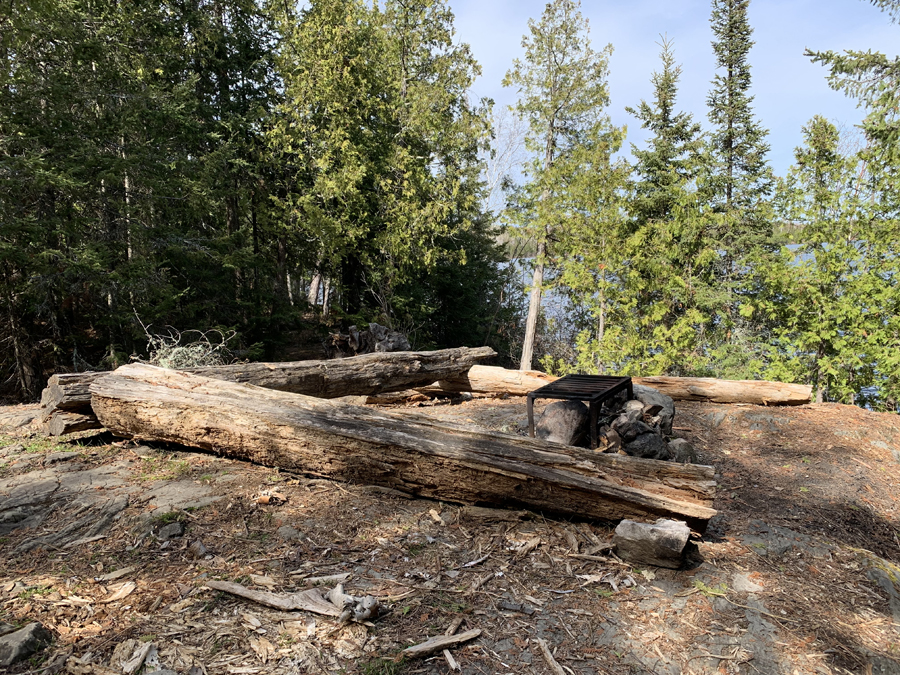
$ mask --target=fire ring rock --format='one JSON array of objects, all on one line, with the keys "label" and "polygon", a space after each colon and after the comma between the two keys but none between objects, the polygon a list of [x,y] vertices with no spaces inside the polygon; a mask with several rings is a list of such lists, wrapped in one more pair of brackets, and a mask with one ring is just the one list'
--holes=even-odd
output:
[{"label": "fire ring rock", "polygon": [[684,522],[668,519],[659,519],[654,524],[640,523],[626,519],[620,522],[615,531],[613,541],[617,556],[629,562],[673,569],[679,568],[682,563],[682,556],[691,531]]}]

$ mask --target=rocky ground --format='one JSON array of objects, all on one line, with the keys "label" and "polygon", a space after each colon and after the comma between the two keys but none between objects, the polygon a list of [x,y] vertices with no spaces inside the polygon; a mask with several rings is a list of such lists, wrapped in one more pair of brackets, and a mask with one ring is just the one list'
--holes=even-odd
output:
[{"label": "rocky ground", "polygon": [[[405,499],[379,488],[343,484],[168,447],[149,447],[94,433],[58,442],[41,436],[30,423],[34,407],[0,408],[0,634],[0,664],[9,654],[10,634],[38,621],[49,633],[29,633],[36,651],[7,667],[8,673],[131,673],[169,670],[180,674],[295,673],[449,673],[453,662],[465,673],[673,674],[751,673],[795,675],[837,673],[900,673],[900,581],[897,494],[900,483],[900,425],[896,417],[833,404],[778,408],[679,403],[674,431],[699,449],[699,461],[717,467],[719,513],[682,570],[635,568],[607,553],[612,530],[603,524],[561,521],[536,514]],[[386,612],[366,626],[312,613],[277,611],[205,586],[214,579],[237,582],[251,589],[281,593],[342,583],[346,593],[376,597]],[[481,428],[524,434],[524,399],[415,404],[420,412]],[[443,653],[399,660],[401,650],[448,631],[461,633],[478,628],[480,635]]]}]

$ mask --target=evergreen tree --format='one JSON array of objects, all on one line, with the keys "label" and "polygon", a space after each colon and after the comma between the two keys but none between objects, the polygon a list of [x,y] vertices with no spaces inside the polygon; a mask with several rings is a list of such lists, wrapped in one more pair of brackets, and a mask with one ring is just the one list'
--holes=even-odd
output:
[{"label": "evergreen tree", "polygon": [[[565,183],[572,177],[584,174],[578,169],[592,164],[601,172],[605,161],[602,155],[615,145],[615,139],[603,138],[613,131],[604,110],[609,101],[606,77],[611,45],[596,53],[590,45],[588,24],[579,11],[580,3],[575,0],[555,0],[547,5],[540,21],[529,20],[529,34],[523,37],[524,60],[515,60],[503,81],[504,86],[517,88],[519,98],[513,109],[530,125],[525,144],[532,157],[524,171],[526,182],[515,192],[507,217],[517,225],[520,236],[533,239],[536,245],[533,277],[520,367],[527,370],[531,367],[546,267],[555,255],[565,255],[565,251],[554,251],[551,242],[564,228],[573,205]],[[603,147],[601,154],[588,160],[584,153],[592,153],[594,149]]]},{"label": "evergreen tree", "polygon": [[765,140],[768,132],[760,126],[753,115],[749,53],[753,44],[748,16],[749,0],[713,0],[711,22],[714,39],[712,44],[719,72],[715,75],[708,100],[709,118],[714,127],[710,136],[708,173],[697,181],[703,196],[708,239],[716,241],[720,254],[716,263],[716,287],[718,309],[712,323],[717,333],[706,336],[705,350],[718,376],[737,378],[756,377],[761,363],[761,351],[768,338],[766,326],[750,314],[740,312],[741,305],[759,289],[754,287],[750,258],[771,249],[772,228],[769,199],[773,182],[766,158],[769,147]]},{"label": "evergreen tree", "polygon": [[621,304],[614,336],[607,348],[608,358],[618,364],[618,371],[638,374],[691,373],[703,370],[702,339],[710,323],[709,290],[711,263],[715,258],[715,245],[706,238],[696,192],[696,183],[703,167],[701,128],[688,113],[676,111],[677,90],[681,69],[675,62],[671,43],[664,39],[660,56],[663,68],[653,75],[654,96],[652,102],[642,101],[637,108],[627,108],[652,134],[645,149],[631,146],[635,161],[628,199],[629,235],[626,244],[627,272],[623,275]]},{"label": "evergreen tree", "polygon": [[769,355],[769,376],[782,381],[807,382],[813,384],[817,402],[828,400],[851,403],[862,388],[872,384],[872,352],[867,336],[883,315],[880,309],[872,305],[873,262],[868,235],[870,225],[857,157],[839,153],[839,133],[833,123],[816,115],[803,130],[805,145],[795,150],[795,164],[779,187],[778,202],[781,217],[798,230],[798,239],[804,243],[783,248],[781,258],[763,264],[758,271],[765,277],[769,295],[761,305],[776,321],[773,348]]},{"label": "evergreen tree", "polygon": [[[869,225],[856,243],[866,262],[867,275],[857,274],[860,292],[855,299],[860,305],[871,307],[866,333],[865,360],[873,375],[867,403],[890,410],[900,410],[900,255],[900,176],[897,170],[900,160],[900,59],[870,51],[851,50],[843,53],[829,52],[806,52],[813,60],[830,67],[829,82],[833,88],[859,100],[867,111],[862,127],[866,135],[868,146],[862,154],[870,191],[866,202]],[[873,0],[873,4],[888,12],[895,22],[900,18],[900,3],[896,0]]]},{"label": "evergreen tree", "polygon": [[771,226],[764,208],[765,197],[771,192],[772,181],[766,158],[770,146],[764,141],[768,133],[754,118],[752,108],[753,98],[750,94],[751,77],[748,59],[753,40],[747,13],[750,0],[713,0],[711,24],[715,39],[712,44],[716,60],[716,67],[723,71],[715,75],[708,100],[709,118],[714,127],[709,141],[716,164],[712,198],[714,208],[728,216],[721,242],[732,257],[748,251],[766,238]]},{"label": "evergreen tree", "polygon": [[[487,224],[480,212],[481,194],[479,147],[490,131],[484,106],[470,104],[468,91],[479,70],[466,45],[453,44],[452,14],[442,0],[387,2],[383,11],[356,0],[315,0],[295,18],[289,14],[284,20],[285,39],[279,63],[284,74],[286,99],[268,139],[271,148],[291,170],[277,200],[297,236],[313,254],[306,264],[339,280],[341,310],[361,319],[376,319],[398,328],[420,328],[420,340],[428,343],[442,333],[438,314],[442,306],[426,283],[440,265],[465,265],[469,253],[494,259],[500,254],[485,239]],[[471,275],[471,283],[476,286],[487,280]]]}]

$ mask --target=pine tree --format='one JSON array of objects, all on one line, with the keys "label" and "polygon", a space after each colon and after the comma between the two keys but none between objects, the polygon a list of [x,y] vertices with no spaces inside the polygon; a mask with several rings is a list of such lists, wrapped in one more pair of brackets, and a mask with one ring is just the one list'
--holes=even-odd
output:
[{"label": "pine tree", "polygon": [[710,141],[712,152],[717,162],[713,199],[715,208],[733,218],[725,232],[722,242],[731,255],[738,255],[749,250],[769,233],[770,225],[763,208],[764,199],[771,191],[772,181],[766,158],[769,148],[765,140],[768,133],[754,118],[752,108],[753,98],[750,94],[751,77],[748,59],[753,40],[747,13],[750,0],[713,0],[711,24],[715,39],[712,44],[718,68],[723,71],[715,75],[708,100],[709,118],[714,127]]},{"label": "pine tree", "polygon": [[565,175],[577,175],[579,162],[602,167],[603,157],[585,158],[592,144],[610,147],[616,143],[601,138],[613,129],[604,111],[609,101],[606,77],[611,45],[596,53],[590,45],[588,24],[579,11],[580,3],[574,0],[555,0],[547,5],[540,21],[529,20],[529,34],[523,37],[524,60],[515,60],[503,81],[503,86],[517,88],[519,97],[514,109],[529,125],[525,146],[533,157],[524,170],[526,181],[515,193],[507,216],[516,225],[521,236],[535,240],[536,250],[525,336],[520,363],[522,370],[531,368],[545,272],[554,255],[550,241],[565,227],[567,213]]},{"label": "pine tree", "polygon": [[752,274],[751,256],[759,256],[771,250],[772,227],[770,198],[773,182],[766,158],[769,147],[765,140],[768,132],[760,126],[753,115],[749,55],[753,42],[748,16],[749,0],[712,0],[711,26],[715,38],[712,44],[719,72],[715,75],[708,100],[709,118],[714,126],[710,138],[708,174],[697,180],[706,203],[707,237],[716,242],[721,253],[716,262],[716,302],[719,306],[713,321],[717,333],[707,336],[705,349],[717,374],[724,377],[745,378],[758,375],[762,350],[768,339],[767,327],[751,315],[741,312],[741,305],[756,292]]},{"label": "pine tree", "polygon": [[609,360],[615,359],[619,371],[646,374],[702,372],[703,360],[700,354],[700,341],[709,322],[708,287],[715,246],[705,236],[696,191],[696,181],[702,169],[702,142],[700,125],[694,122],[690,114],[676,111],[677,90],[681,69],[675,62],[671,43],[664,38],[660,55],[663,68],[653,75],[654,96],[652,102],[642,101],[637,108],[627,108],[652,134],[645,149],[631,146],[635,160],[628,198],[629,220],[625,256],[629,266],[622,279],[622,292],[614,337],[607,348]]}]

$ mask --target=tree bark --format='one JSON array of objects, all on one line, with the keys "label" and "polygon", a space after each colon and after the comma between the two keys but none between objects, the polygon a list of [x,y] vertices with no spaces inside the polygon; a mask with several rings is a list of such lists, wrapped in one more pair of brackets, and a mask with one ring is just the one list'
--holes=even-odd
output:
[{"label": "tree bark", "polygon": [[[243,383],[271,389],[308,395],[323,398],[335,398],[350,395],[369,395],[383,392],[398,391],[426,385],[438,380],[461,375],[478,362],[492,357],[497,354],[489,347],[458,348],[426,352],[379,352],[341,359],[304,361],[281,363],[253,363],[195,368],[185,371],[211,378]],[[52,375],[42,396],[43,419],[46,423],[51,415],[58,410],[92,416],[90,384],[105,373],[91,373]]]},{"label": "tree bark", "polygon": [[642,521],[663,517],[681,519],[701,533],[715,512],[711,507],[715,489],[712,467],[652,461],[625,456],[590,453],[582,449],[496,433],[475,432],[420,416],[398,416],[379,411],[133,363],[95,381],[91,387],[94,410],[103,425],[117,435],[145,440],[173,442],[268,466],[364,484],[380,485],[406,493],[460,503],[483,503],[526,506],[537,511],[609,521],[627,518]]}]

